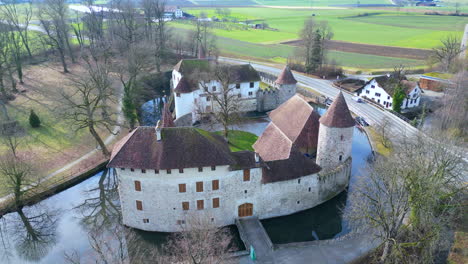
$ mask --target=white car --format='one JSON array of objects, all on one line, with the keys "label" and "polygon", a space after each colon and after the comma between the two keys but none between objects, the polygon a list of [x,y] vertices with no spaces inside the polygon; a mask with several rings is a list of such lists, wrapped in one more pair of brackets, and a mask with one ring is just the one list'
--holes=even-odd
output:
[{"label": "white car", "polygon": [[363,101],[362,98],[361,98],[357,96],[353,96],[352,99],[357,102],[360,103],[364,102]]}]

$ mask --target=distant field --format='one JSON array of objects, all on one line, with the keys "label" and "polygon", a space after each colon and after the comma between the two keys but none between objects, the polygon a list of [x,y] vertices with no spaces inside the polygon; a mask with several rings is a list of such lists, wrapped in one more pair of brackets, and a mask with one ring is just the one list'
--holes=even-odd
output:
[{"label": "distant field", "polygon": [[[168,4],[191,5],[214,6],[212,5],[221,6],[252,6],[257,5],[280,6],[322,6],[341,5],[345,5],[356,4],[356,1],[352,0],[286,0],[182,0],[167,0]],[[360,4],[391,4],[390,0],[359,0]]]},{"label": "distant field", "polygon": [[[367,44],[402,47],[429,49],[439,44],[439,40],[445,36],[453,34],[461,36],[464,25],[468,23],[468,17],[436,16],[429,16],[421,14],[381,10],[356,9],[304,10],[268,8],[230,8],[232,17],[242,20],[248,19],[254,22],[264,22],[279,31],[261,30],[215,30],[216,34],[220,36],[255,43],[261,43],[265,44],[278,43],[297,38],[305,20],[313,14],[317,20],[327,20],[334,32],[333,40]],[[209,17],[216,16],[215,9],[209,8],[187,8],[186,11],[195,15],[205,12]],[[177,27],[191,28],[187,25],[173,24]]]}]

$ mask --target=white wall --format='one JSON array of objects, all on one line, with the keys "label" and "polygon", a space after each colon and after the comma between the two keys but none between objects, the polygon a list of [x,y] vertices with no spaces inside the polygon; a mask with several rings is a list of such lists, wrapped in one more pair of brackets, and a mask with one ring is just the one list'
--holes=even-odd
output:
[{"label": "white wall", "polygon": [[[374,79],[368,84],[364,87],[359,95],[361,97],[366,97],[378,103],[387,109],[392,109],[392,104],[393,100],[391,95],[390,95],[382,88],[379,85]],[[371,87],[374,86],[374,88]]]},{"label": "white wall", "polygon": [[407,98],[405,98],[402,104],[402,109],[415,107],[419,106],[420,100],[421,90],[419,87],[419,85],[418,85],[408,94]]},{"label": "white wall", "polygon": [[[128,169],[122,170],[116,169],[120,181],[119,190],[124,225],[144,230],[153,231],[170,232],[179,231],[181,227],[177,220],[188,220],[193,217],[213,218],[214,225],[219,226],[232,225],[238,216],[238,207],[243,203],[253,203],[253,214],[261,219],[290,214],[311,208],[323,202],[319,197],[319,192],[323,192],[318,182],[320,177],[316,174],[292,180],[265,184],[261,184],[261,168],[251,169],[251,180],[246,182],[243,181],[243,171],[229,171],[227,166],[219,166],[214,172],[208,167],[203,168],[203,172],[198,172],[198,168],[186,169],[180,174],[178,170],[172,170],[169,176],[164,170],[157,174],[149,170],[143,173],[139,169],[132,172]],[[196,192],[196,184],[199,180],[204,182],[204,192]],[[219,190],[212,191],[211,186],[211,181],[219,179]],[[220,198],[220,208],[212,208],[212,198]],[[204,200],[205,210],[197,210],[196,200]],[[179,193],[178,184],[185,182],[187,193]],[[191,210],[185,211],[181,209],[183,201],[189,201]],[[142,191],[135,191],[134,181],[140,180]],[[136,210],[136,200],[142,201],[143,211]],[[336,186],[332,180],[325,184],[332,186]],[[149,219],[149,223],[144,223],[142,219]]]}]

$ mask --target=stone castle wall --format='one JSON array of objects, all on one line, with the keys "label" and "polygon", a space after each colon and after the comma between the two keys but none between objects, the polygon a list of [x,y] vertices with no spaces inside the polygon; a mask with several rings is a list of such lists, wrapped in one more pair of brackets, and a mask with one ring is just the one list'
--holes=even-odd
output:
[{"label": "stone castle wall", "polygon": [[351,155],[352,142],[354,127],[346,128],[331,128],[324,125],[320,123],[319,131],[317,155],[316,163],[323,168],[322,169],[326,171],[334,168],[348,159]]}]

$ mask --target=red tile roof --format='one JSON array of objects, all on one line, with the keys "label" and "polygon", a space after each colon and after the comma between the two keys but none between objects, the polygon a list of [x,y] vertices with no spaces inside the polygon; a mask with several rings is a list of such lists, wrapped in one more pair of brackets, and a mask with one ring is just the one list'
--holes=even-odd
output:
[{"label": "red tile roof", "polygon": [[188,78],[184,77],[182,77],[177,85],[174,89],[175,92],[178,93],[190,93],[197,89],[198,88],[196,84],[188,80]]},{"label": "red tile roof", "polygon": [[320,123],[328,127],[344,128],[351,127],[355,126],[355,121],[350,112],[344,97],[341,91],[339,93],[324,115],[319,119]]},{"label": "red tile roof", "polygon": [[280,84],[296,84],[297,82],[297,81],[294,77],[289,67],[287,65],[282,71],[276,80],[275,83]]},{"label": "red tile roof", "polygon": [[171,113],[169,108],[169,104],[165,103],[164,106],[162,114],[162,118],[161,127],[164,128],[171,127],[175,127],[175,124]]},{"label": "red tile roof", "polygon": [[272,122],[267,126],[267,127],[260,137],[258,138],[253,147],[263,160],[266,161],[281,160],[288,159],[293,145],[292,141]]},{"label": "red tile roof", "polygon": [[115,146],[107,167],[118,168],[153,169],[155,170],[203,167],[211,166],[230,165],[235,165],[235,160],[232,156],[227,143],[222,137],[203,130],[189,127],[161,128],[161,134],[162,138],[159,142],[156,138],[156,132],[154,127],[138,127],[132,132],[120,141]]}]

